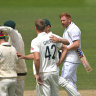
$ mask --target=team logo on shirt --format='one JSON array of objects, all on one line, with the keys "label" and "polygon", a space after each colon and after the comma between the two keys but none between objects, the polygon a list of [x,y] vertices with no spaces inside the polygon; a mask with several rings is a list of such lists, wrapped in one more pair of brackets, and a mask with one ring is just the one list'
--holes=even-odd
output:
[{"label": "team logo on shirt", "polygon": [[79,37],[79,35],[74,35],[73,38]]},{"label": "team logo on shirt", "polygon": [[34,50],[33,46],[32,48],[31,46],[31,50]]}]

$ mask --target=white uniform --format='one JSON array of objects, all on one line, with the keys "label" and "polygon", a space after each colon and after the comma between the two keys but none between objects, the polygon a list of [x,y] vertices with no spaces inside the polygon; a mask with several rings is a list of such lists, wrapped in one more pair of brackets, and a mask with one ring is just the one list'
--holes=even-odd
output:
[{"label": "white uniform", "polygon": [[32,40],[31,47],[31,53],[35,52],[39,52],[40,54],[40,67],[39,72],[41,77],[43,81],[43,85],[41,86],[37,84],[38,87],[37,88],[38,92],[37,90],[37,96],[56,96],[60,95],[58,93],[58,78],[59,74],[58,73],[58,69],[56,64],[57,62],[56,58],[57,59],[56,55],[57,57],[58,52],[57,48],[61,48],[62,46],[62,44],[60,43],[52,43],[49,39],[49,37],[47,33],[43,32],[39,34],[38,35],[35,39]]},{"label": "white uniform", "polygon": [[[76,76],[77,68],[80,62],[79,56],[77,54],[75,50],[71,50],[73,51],[69,51],[65,59],[64,64],[62,68],[61,77],[64,77],[68,82],[74,86],[75,86],[76,91],[77,89],[76,85],[77,77]],[[72,22],[71,23],[65,30],[63,36],[63,38],[68,40],[70,43],[71,44],[67,46],[69,47],[72,43],[73,45],[73,41],[78,40],[80,41],[80,46],[78,47],[81,47],[81,32],[79,28]]]},{"label": "white uniform", "polygon": [[[59,38],[61,38],[61,37],[57,35],[52,33],[53,32],[49,32],[48,34],[47,32],[48,36],[49,36],[53,35]],[[35,65],[34,64],[34,60],[33,63],[33,73],[35,76],[36,72]],[[58,64],[59,60],[59,55],[57,53],[57,60],[56,58]],[[58,68],[58,73],[59,71],[59,66]]]},{"label": "white uniform", "polygon": [[[23,55],[25,54],[24,49],[24,44],[21,34],[17,31],[19,30],[16,30],[10,27],[0,26],[0,30],[1,30],[8,33],[9,37],[9,43],[10,43],[16,48],[17,52]],[[25,77],[27,73],[27,69],[26,64],[24,59],[19,59],[16,70],[17,70],[18,77],[17,78],[17,85],[16,92],[16,96],[23,96],[24,90],[24,77]]]},{"label": "white uniform", "polygon": [[0,46],[0,96],[14,96],[16,87],[16,80],[17,82],[16,77],[17,79],[16,65],[18,58],[17,57],[15,48],[7,43],[6,41],[4,44],[3,42]]}]

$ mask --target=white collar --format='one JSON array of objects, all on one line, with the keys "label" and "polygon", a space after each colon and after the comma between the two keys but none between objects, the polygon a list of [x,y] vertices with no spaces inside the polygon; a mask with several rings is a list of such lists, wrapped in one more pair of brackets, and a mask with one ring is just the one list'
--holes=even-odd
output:
[{"label": "white collar", "polygon": [[0,45],[7,46],[8,46],[12,45],[8,43],[10,42],[3,42],[5,43],[1,43]]},{"label": "white collar", "polygon": [[46,32],[42,32],[38,34],[38,36],[42,36],[48,33],[46,33]]},{"label": "white collar", "polygon": [[72,21],[71,24],[65,29],[67,30],[73,23]]},{"label": "white collar", "polygon": [[72,21],[71,24],[65,29],[66,30],[64,31],[69,30],[70,26],[74,26],[74,23]]}]

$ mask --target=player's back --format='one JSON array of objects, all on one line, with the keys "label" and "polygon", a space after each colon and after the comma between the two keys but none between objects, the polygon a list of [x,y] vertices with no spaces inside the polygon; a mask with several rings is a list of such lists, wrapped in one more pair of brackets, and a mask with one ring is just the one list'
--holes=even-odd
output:
[{"label": "player's back", "polygon": [[52,43],[49,38],[49,36],[50,35],[46,34],[37,38],[39,39],[38,44],[38,45],[40,49],[40,72],[48,72],[57,71],[57,63],[56,65],[57,61],[57,56],[58,52],[57,45],[56,43]]},{"label": "player's back", "polygon": [[16,68],[17,57],[15,48],[12,46],[6,46],[8,45],[4,46],[0,45],[0,57],[1,55],[0,60],[0,74],[1,72],[0,77],[17,77]]}]

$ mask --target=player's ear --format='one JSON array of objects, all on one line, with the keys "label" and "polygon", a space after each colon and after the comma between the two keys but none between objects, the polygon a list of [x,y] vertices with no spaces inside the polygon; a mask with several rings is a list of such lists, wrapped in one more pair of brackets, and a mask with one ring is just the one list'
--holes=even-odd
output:
[{"label": "player's ear", "polygon": [[35,29],[37,32],[37,27],[35,25]]}]

